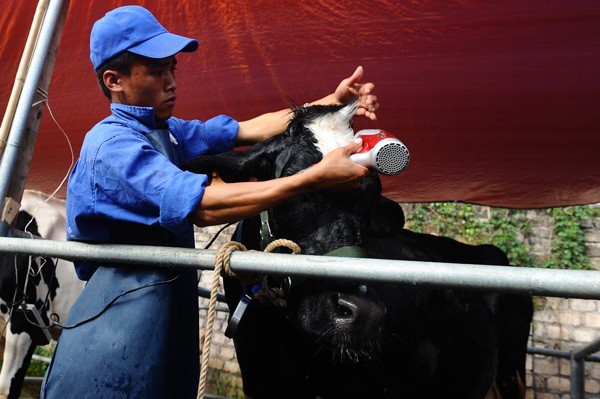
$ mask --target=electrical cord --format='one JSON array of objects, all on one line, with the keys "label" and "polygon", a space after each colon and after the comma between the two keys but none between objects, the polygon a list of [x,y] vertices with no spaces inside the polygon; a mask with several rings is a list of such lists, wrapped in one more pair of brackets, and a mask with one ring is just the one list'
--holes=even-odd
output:
[{"label": "electrical cord", "polygon": [[50,315],[52,323],[47,326],[40,325],[34,321],[30,320],[25,312],[25,317],[28,322],[33,325],[42,329],[49,329],[55,327],[59,327],[63,329],[71,329],[75,328],[92,321],[98,318],[112,306],[117,300],[126,295],[137,291],[142,289],[165,284],[169,284],[175,281],[179,276],[179,274],[173,278],[169,280],[160,281],[146,284],[126,291],[121,293],[114,298],[103,308],[96,314],[86,319],[76,323],[68,326],[60,324],[55,320],[59,317],[54,313]]},{"label": "electrical cord", "polygon": [[236,223],[228,223],[225,225],[217,231],[217,232],[209,242],[204,248],[204,249],[208,249],[214,243],[218,237],[226,228],[231,226]]},{"label": "electrical cord", "polygon": [[[126,295],[145,288],[174,282],[180,275],[176,275],[173,279],[146,284],[124,292],[118,295],[114,298],[102,309],[95,315],[82,321],[69,326],[67,326],[60,324],[58,315],[55,313],[50,314],[51,323],[47,326],[41,325],[29,318],[26,312],[24,314],[26,321],[32,325],[42,329],[49,329],[54,327],[58,327],[64,329],[73,329],[96,319],[109,309],[117,300]],[[235,223],[228,223],[219,229],[217,232],[205,247],[204,249],[208,249],[216,240],[224,230]],[[44,308],[45,304],[41,307]]]},{"label": "electrical cord", "polygon": [[[223,226],[216,232],[212,238],[204,247],[205,250],[211,247],[217,239],[222,232],[227,228],[236,223],[234,222],[230,222],[232,223],[228,223]],[[201,273],[202,272],[198,273],[197,283],[200,284],[201,278]]]},{"label": "electrical cord", "polygon": [[[52,322],[49,326],[43,326],[29,319],[25,313],[26,320],[31,324],[42,329],[49,329],[54,327],[58,327],[64,329],[72,329],[87,323],[96,319],[106,311],[120,298],[128,294],[148,287],[171,283],[175,281],[180,276],[178,275],[172,279],[146,284],[124,292],[118,295],[114,298],[102,309],[95,315],[87,319],[69,326],[66,326],[59,323],[59,319],[57,313],[53,313],[49,316]],[[219,230],[205,247],[204,249],[209,248],[216,240],[221,233],[228,227],[229,227],[235,223],[228,223],[219,229]]]},{"label": "electrical cord", "polygon": [[[28,212],[31,214],[31,218],[22,230],[33,238],[33,234],[27,230],[35,219],[36,212],[41,205],[49,202],[59,191],[67,180],[75,162],[75,154],[69,137],[55,117],[50,106],[49,98],[47,92],[38,86],[36,92],[43,98],[32,105],[33,108],[40,104],[45,104],[52,120],[62,133],[68,145],[71,157],[69,166],[64,176],[59,184],[53,192],[43,201],[37,204],[32,211]],[[41,258],[43,262],[39,266],[37,272],[33,270],[31,262],[33,256],[29,256],[29,261],[28,272],[25,279],[23,292],[26,292],[28,284],[29,275],[36,277],[36,275],[41,273],[42,269],[46,263],[46,258]],[[19,288],[17,265],[17,259],[15,256],[15,269],[16,287]],[[16,297],[17,291],[16,289],[13,298],[13,304],[16,303]],[[50,285],[44,304],[47,302],[50,292]],[[56,271],[54,271],[52,275],[52,281],[54,281]],[[22,303],[26,301],[25,294],[24,295],[24,299],[20,302]],[[9,312],[9,321],[12,312]]]}]

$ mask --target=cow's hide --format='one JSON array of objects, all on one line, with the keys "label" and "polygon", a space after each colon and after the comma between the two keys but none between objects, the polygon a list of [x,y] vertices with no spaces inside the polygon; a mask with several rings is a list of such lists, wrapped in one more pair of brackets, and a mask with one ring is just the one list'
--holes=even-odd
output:
[{"label": "cow's hide", "polygon": [[[246,393],[253,398],[443,398],[482,399],[490,392],[499,392],[502,398],[524,398],[524,387],[526,347],[532,314],[531,299],[527,297],[429,288],[390,283],[376,284],[313,278],[298,281],[292,277],[285,309],[253,300],[240,322],[234,339]],[[404,215],[399,205],[383,197],[378,177],[373,175],[364,179],[361,188],[348,193],[323,192],[304,195],[268,211],[270,228],[276,238],[291,239],[300,245],[303,253],[322,255],[343,246],[360,246],[373,258],[504,265],[508,264],[505,254],[492,245],[469,246],[448,238],[413,233],[403,228]],[[242,151],[199,157],[186,166],[194,172],[207,173],[216,170],[226,182],[241,181],[254,177],[263,180],[295,174],[321,160],[327,152],[350,141],[354,135],[349,121],[355,105],[321,106],[298,108],[287,132]],[[260,220],[256,217],[242,222],[236,235],[248,248],[260,249]],[[251,289],[230,278],[225,278],[226,297],[231,312]],[[270,278],[272,286],[280,279]]]},{"label": "cow's hide", "polygon": [[[72,262],[43,257],[18,255],[20,256],[9,256],[0,286],[0,315],[5,324],[3,330],[5,341],[2,368],[0,372],[0,397],[19,398],[24,378],[36,345],[32,338],[45,337],[41,329],[34,326],[30,321],[37,322],[30,314],[26,319],[16,306],[22,302],[35,305],[45,325],[49,325],[51,314],[60,321],[66,320],[69,310],[84,286],[84,282],[77,279]],[[41,192],[26,190],[21,201],[21,207],[14,228],[51,240],[65,240],[65,201],[52,198]],[[50,329],[52,338],[57,339],[60,333],[60,329]]]}]

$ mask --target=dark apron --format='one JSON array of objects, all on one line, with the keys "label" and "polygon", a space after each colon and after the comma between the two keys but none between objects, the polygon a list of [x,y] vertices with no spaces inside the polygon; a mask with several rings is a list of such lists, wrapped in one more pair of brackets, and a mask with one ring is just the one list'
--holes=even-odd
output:
[{"label": "dark apron", "polygon": [[[49,399],[86,398],[197,398],[199,363],[197,273],[192,271],[140,268],[129,266],[108,265],[98,267],[70,312],[64,324],[68,326],[88,320],[97,314],[111,301],[123,292],[154,283],[160,284],[139,289],[120,298],[98,317],[72,329],[64,329],[43,382],[41,397]],[[185,247],[194,247],[193,226],[185,234],[177,235],[159,227],[116,223],[112,243]],[[155,148],[166,156],[175,164],[179,164],[178,154],[170,140],[168,131],[160,130],[145,134]]]}]

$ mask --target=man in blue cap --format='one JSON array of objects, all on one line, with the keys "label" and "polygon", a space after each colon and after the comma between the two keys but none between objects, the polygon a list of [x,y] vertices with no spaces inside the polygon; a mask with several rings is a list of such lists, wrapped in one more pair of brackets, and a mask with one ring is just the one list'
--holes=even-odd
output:
[{"label": "man in blue cap", "polygon": [[[94,24],[91,35],[91,59],[102,90],[111,102],[111,115],[92,128],[86,135],[78,161],[70,176],[67,195],[67,239],[93,243],[137,244],[193,248],[193,224],[201,226],[241,220],[304,193],[325,189],[349,189],[357,186],[369,170],[352,162],[348,156],[360,148],[360,143],[354,143],[330,153],[318,164],[301,174],[263,182],[209,184],[207,176],[182,171],[178,166],[195,156],[208,152],[217,153],[231,150],[235,144],[257,142],[284,131],[291,117],[289,109],[238,122],[223,114],[207,121],[188,121],[171,117],[177,97],[175,75],[176,53],[196,51],[198,41],[168,32],[148,10],[137,5],[114,9]],[[198,378],[198,319],[196,273],[192,271],[139,268],[132,266],[78,261],[75,266],[79,277],[89,282],[71,312],[42,386],[42,398],[196,398]],[[373,84],[359,84],[363,70],[359,67],[352,76],[342,81],[335,92],[313,103],[326,104],[342,103],[358,96],[362,106],[356,113],[374,119],[378,104]]]}]

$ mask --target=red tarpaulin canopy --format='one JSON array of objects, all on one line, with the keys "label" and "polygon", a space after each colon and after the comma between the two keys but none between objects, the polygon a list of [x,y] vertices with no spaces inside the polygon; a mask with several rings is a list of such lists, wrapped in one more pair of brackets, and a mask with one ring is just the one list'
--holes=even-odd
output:
[{"label": "red tarpaulin canopy", "polygon": [[[359,121],[356,128],[382,128],[398,136],[411,151],[411,164],[403,173],[383,180],[386,195],[403,202],[454,200],[515,208],[530,208],[600,202],[600,3],[596,0],[488,0],[422,1],[330,2],[323,0],[202,2],[194,0],[136,2],[152,11],[169,31],[197,38],[202,43],[198,52],[178,56],[178,104],[174,112],[177,117],[206,119],[223,112],[241,120],[288,106],[288,98],[300,104],[326,95],[359,65],[365,66],[366,80],[375,82],[381,103],[377,122]],[[94,21],[114,7],[135,2],[71,0],[70,7],[49,92],[51,110],[73,144],[76,155],[87,130],[108,114],[108,102],[98,89],[89,57],[89,34]],[[3,115],[35,10],[36,1],[12,1],[0,10],[0,111]],[[70,164],[68,144],[45,110],[30,171],[27,187],[50,191],[58,185]]]}]

